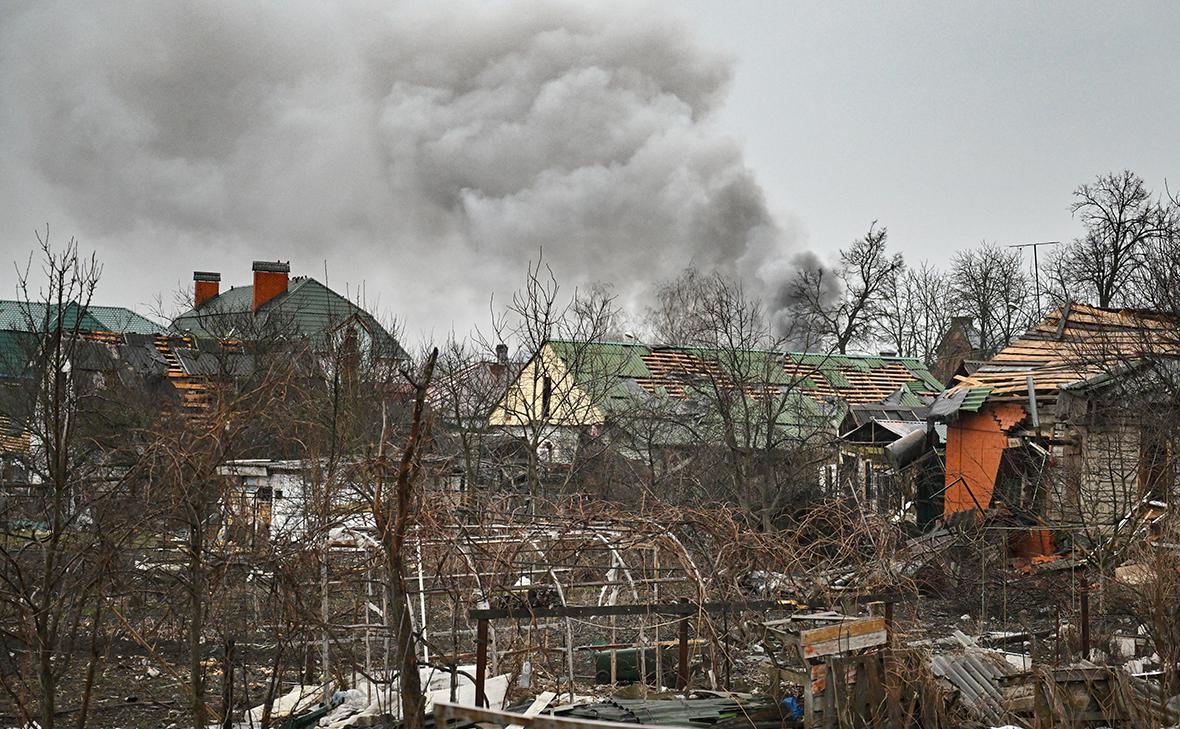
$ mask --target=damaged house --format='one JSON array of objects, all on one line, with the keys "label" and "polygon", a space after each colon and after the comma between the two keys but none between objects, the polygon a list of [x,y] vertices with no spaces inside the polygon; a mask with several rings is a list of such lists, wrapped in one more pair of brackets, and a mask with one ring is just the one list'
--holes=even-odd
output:
[{"label": "damaged house", "polygon": [[[94,305],[70,301],[54,304],[4,299],[0,304],[0,521],[38,523],[46,500],[42,479],[45,473],[45,435],[48,429],[43,402],[38,396],[41,379],[59,352],[68,358],[61,370],[78,413],[71,427],[85,433],[90,443],[103,445],[119,437],[122,431],[142,426],[151,415],[179,402],[175,389],[168,384],[165,362],[156,345],[162,326],[126,308]],[[86,476],[90,483],[117,481],[124,466],[117,460],[94,460],[89,461]]]},{"label": "damaged house", "polygon": [[930,423],[929,414],[935,395],[916,395],[903,387],[880,402],[850,404],[839,429],[839,468],[849,488],[858,488],[865,503],[882,512],[901,514],[908,512],[910,506],[915,506],[918,526],[925,527],[942,515],[933,508],[929,495],[942,489],[942,473],[937,457],[945,443],[946,429],[942,423]]},{"label": "damaged house", "polygon": [[[1053,523],[1108,536],[1128,523],[1126,518],[1150,500],[1169,501],[1174,487],[1174,425],[1154,413],[1173,410],[1161,405],[1175,399],[1177,324],[1172,318],[1149,311],[1104,309],[1072,303],[1055,312],[969,375],[964,375],[934,403],[930,416],[947,424],[946,466],[943,512],[946,517],[1001,507],[1027,516],[1029,523]],[[1047,534],[1041,534],[1039,548],[1049,549]]]},{"label": "damaged house", "polygon": [[[905,398],[905,407],[920,407],[940,391],[942,386],[918,360],[891,356],[867,356],[650,346],[638,343],[555,341],[546,342],[524,367],[492,414],[489,423],[527,441],[539,464],[572,464],[581,458],[609,456],[632,467],[623,471],[651,483],[688,477],[719,483],[732,478],[765,494],[795,488],[817,494],[843,492],[850,482],[859,490],[860,473],[843,473],[834,444],[850,406],[881,402],[890,397]],[[769,471],[781,474],[766,484]]]}]

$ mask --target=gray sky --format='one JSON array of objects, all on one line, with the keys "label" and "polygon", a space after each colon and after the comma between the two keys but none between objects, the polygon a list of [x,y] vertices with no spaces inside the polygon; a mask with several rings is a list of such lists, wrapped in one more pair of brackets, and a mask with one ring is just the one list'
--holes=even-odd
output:
[{"label": "gray sky", "polygon": [[[291,259],[293,273],[310,274],[354,295],[360,285],[376,313],[402,317],[413,336],[485,321],[489,293],[510,291],[539,245],[568,286],[612,280],[626,302],[639,303],[645,285],[691,264],[739,275],[769,299],[810,251],[825,258],[878,219],[907,258],[945,263],[955,250],[986,239],[1006,243],[1071,237],[1078,229],[1068,212],[1071,189],[1105,171],[1130,167],[1158,189],[1180,161],[1175,135],[1180,89],[1173,79],[1180,4],[704,2],[593,5],[529,2],[266,4],[59,3],[49,0],[0,8],[0,247],[9,261],[26,257],[34,229],[48,222],[55,238],[75,235],[106,264],[100,300],[146,310],[190,283],[192,269],[220,270],[224,285],[248,283],[252,258]],[[13,295],[12,265],[0,268],[0,297]]]},{"label": "gray sky", "polygon": [[843,245],[876,217],[889,227],[893,243],[909,257],[944,263],[956,249],[987,239],[1004,243],[1069,238],[1079,231],[1068,210],[1071,190],[1102,172],[1129,168],[1141,174],[1153,189],[1180,182],[1180,144],[1175,127],[1180,116],[1180,87],[1175,78],[1179,62],[1180,4],[1085,2],[889,2],[715,2],[687,0],[702,41],[729,51],[735,58],[734,86],[719,122],[743,142],[746,156],[778,214],[796,216],[815,249]]}]

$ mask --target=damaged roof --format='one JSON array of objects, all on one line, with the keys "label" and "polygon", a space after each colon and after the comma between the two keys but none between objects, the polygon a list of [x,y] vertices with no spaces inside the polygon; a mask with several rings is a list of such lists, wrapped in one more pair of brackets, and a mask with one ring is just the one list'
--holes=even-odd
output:
[{"label": "damaged roof", "polygon": [[164,331],[164,327],[124,307],[88,305],[84,306],[72,301],[60,306],[48,303],[13,300],[0,300],[0,330],[21,332],[42,331],[57,323],[60,318],[63,329],[89,331],[104,331],[126,333],[151,334]]},{"label": "damaged roof", "polygon": [[815,400],[831,399],[851,403],[877,403],[895,395],[900,407],[922,407],[924,400],[942,391],[942,385],[919,359],[905,357],[783,352],[751,350],[733,352],[699,347],[650,346],[638,343],[596,342],[578,342],[555,340],[548,344],[577,373],[580,368],[575,364],[588,358],[607,363],[594,368],[614,373],[623,389],[623,381],[630,381],[649,393],[661,393],[676,398],[686,398],[694,386],[729,378],[751,389],[772,388],[797,391]]},{"label": "damaged roof", "polygon": [[27,454],[30,446],[30,438],[28,433],[22,428],[16,424],[7,416],[0,414],[0,455],[9,454]]},{"label": "damaged roof", "polygon": [[1062,388],[1101,377],[1130,362],[1141,361],[1152,355],[1180,355],[1180,347],[1175,336],[1178,322],[1161,313],[1128,309],[1106,309],[1080,304],[1068,304],[1047,317],[970,374],[956,376],[957,383],[941,395],[932,409],[932,416],[945,416],[960,410],[976,412],[988,401],[1028,401],[1030,377],[1037,400],[1052,400]]}]

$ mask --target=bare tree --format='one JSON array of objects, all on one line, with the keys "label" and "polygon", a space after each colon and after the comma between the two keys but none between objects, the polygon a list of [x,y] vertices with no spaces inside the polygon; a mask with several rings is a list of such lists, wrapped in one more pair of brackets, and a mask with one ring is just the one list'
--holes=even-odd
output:
[{"label": "bare tree", "polygon": [[527,479],[532,496],[544,495],[543,464],[561,468],[563,488],[569,482],[579,450],[600,441],[605,414],[600,407],[616,384],[616,377],[625,360],[606,355],[600,344],[615,327],[617,308],[609,290],[594,286],[586,292],[575,292],[571,298],[563,301],[555,275],[541,260],[529,265],[524,285],[514,293],[503,318],[493,323],[493,334],[499,342],[514,342],[531,356],[493,414],[494,424],[519,438],[527,454]]},{"label": "bare tree", "polygon": [[800,269],[790,285],[789,296],[795,314],[802,323],[831,343],[834,350],[842,354],[852,347],[872,341],[884,316],[888,295],[896,278],[904,270],[904,261],[900,253],[891,255],[887,252],[887,228],[873,221],[865,235],[840,251],[840,264],[833,269],[815,268]]},{"label": "bare tree", "polygon": [[207,694],[206,664],[210,637],[224,629],[223,643],[229,644],[236,640],[234,629],[237,623],[218,615],[219,597],[230,591],[231,565],[248,549],[236,534],[243,524],[236,506],[242,497],[220,471],[226,462],[272,455],[278,447],[277,433],[290,419],[287,406],[299,369],[308,363],[301,344],[277,340],[256,340],[229,348],[222,347],[206,352],[204,386],[208,394],[207,407],[199,413],[174,412],[154,425],[145,444],[141,478],[148,486],[144,496],[162,504],[158,527],[182,543],[183,566],[175,575],[183,616],[191,722],[195,729],[207,727],[212,712]]},{"label": "bare tree", "polygon": [[937,348],[950,323],[951,309],[947,306],[951,291],[948,275],[924,260],[919,266],[908,268],[889,282],[879,329],[881,338],[900,356],[917,358],[929,364],[933,363]]},{"label": "bare tree", "polygon": [[1140,176],[1128,170],[1100,175],[1091,183],[1081,185],[1075,191],[1071,210],[1084,226],[1085,234],[1059,248],[1050,267],[1050,276],[1060,295],[1067,299],[1088,300],[1103,308],[1137,302],[1130,285],[1146,259],[1151,244],[1161,238],[1173,235],[1180,221],[1176,206],[1169,198],[1153,196]]},{"label": "bare tree", "polygon": [[[820,466],[829,454],[831,424],[822,406],[803,391],[806,374],[796,371],[785,352],[788,342],[806,341],[806,332],[773,333],[761,305],[749,298],[739,284],[716,274],[709,277],[683,276],[672,286],[688,288],[689,294],[665,287],[665,301],[692,301],[692,327],[680,331],[691,338],[680,353],[683,363],[668,376],[682,382],[683,399],[674,403],[667,395],[657,395],[628,414],[626,429],[642,442],[655,486],[661,473],[665,480],[679,472],[692,471],[694,478],[674,481],[695,502],[724,502],[738,506],[765,530],[771,529],[789,508],[800,506],[820,495]],[[656,497],[669,498],[670,493],[653,489]]]},{"label": "bare tree", "polygon": [[[99,648],[107,633],[109,583],[118,569],[119,554],[140,526],[133,513],[120,504],[127,473],[134,466],[135,445],[115,434],[104,411],[128,407],[115,390],[106,391],[79,365],[88,350],[91,324],[87,311],[102,270],[93,256],[84,257],[73,239],[60,249],[53,249],[47,232],[38,238],[44,284],[36,288],[26,267],[19,279],[22,334],[14,351],[7,352],[15,375],[0,388],[0,414],[19,427],[31,446],[23,464],[28,480],[4,496],[16,513],[5,514],[0,535],[0,628],[18,668],[16,674],[0,671],[0,682],[27,723],[50,729],[57,723],[62,695],[78,696],[82,703],[74,725],[84,728],[90,720],[92,691],[103,655]],[[63,692],[61,682],[84,651],[81,642],[89,635],[90,648],[83,686]]]},{"label": "bare tree", "polygon": [[414,391],[413,407],[407,435],[395,468],[390,474],[390,456],[387,452],[387,424],[384,420],[378,441],[375,460],[365,467],[371,481],[371,510],[376,533],[382,546],[389,577],[387,584],[390,626],[394,630],[403,722],[407,729],[421,729],[425,722],[425,703],[418,671],[418,655],[412,625],[406,580],[405,552],[406,534],[415,517],[421,474],[421,452],[423,444],[429,437],[430,425],[425,403],[438,354],[436,347],[430,352],[418,375],[412,375],[403,369],[403,376],[409,381]]},{"label": "bare tree", "polygon": [[654,295],[655,303],[646,310],[651,341],[665,345],[690,345],[700,343],[707,339],[708,327],[704,320],[703,306],[709,295],[709,289],[716,285],[716,279],[692,267],[686,269],[673,280],[663,282],[657,286]]},{"label": "bare tree", "polygon": [[986,241],[976,248],[959,252],[953,257],[950,278],[955,313],[972,316],[979,329],[983,356],[989,357],[1029,328],[1033,320],[1034,296],[1033,285],[1018,252]]}]

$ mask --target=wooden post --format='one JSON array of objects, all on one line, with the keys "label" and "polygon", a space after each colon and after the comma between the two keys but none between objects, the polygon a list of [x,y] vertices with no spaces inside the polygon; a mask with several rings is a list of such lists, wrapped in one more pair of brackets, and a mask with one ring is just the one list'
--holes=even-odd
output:
[{"label": "wooden post", "polygon": [[1089,588],[1088,581],[1084,581],[1080,592],[1081,610],[1081,626],[1082,658],[1086,660],[1090,659],[1090,641],[1089,596],[1088,598]]},{"label": "wooden post", "polygon": [[476,670],[476,706],[481,707],[487,707],[488,703],[485,691],[485,681],[488,658],[488,619],[482,618],[477,621],[477,647]]},{"label": "wooden post", "polygon": [[1061,614],[1060,603],[1056,607],[1055,630],[1055,640],[1054,644],[1055,650],[1055,660],[1054,665],[1059,667],[1061,660]]},{"label": "wooden post", "polygon": [[329,635],[328,629],[329,619],[328,582],[328,566],[329,548],[325,545],[324,560],[321,566],[321,619],[324,627],[321,631],[321,667],[322,703],[326,704],[330,702],[331,695],[330,691],[331,685]]},{"label": "wooden post", "polygon": [[728,642],[729,618],[729,611],[727,608],[723,614],[723,638],[722,642],[723,658],[725,665],[725,688],[728,692],[732,690],[732,662],[730,654]]},{"label": "wooden post", "polygon": [[683,689],[687,687],[689,678],[688,667],[688,624],[689,618],[686,614],[679,622],[679,665],[678,688]]}]

